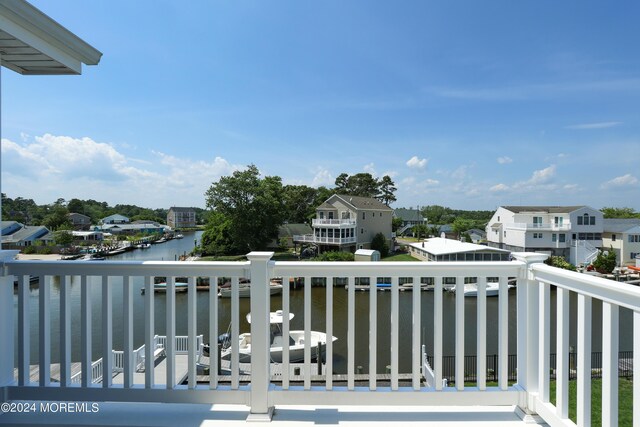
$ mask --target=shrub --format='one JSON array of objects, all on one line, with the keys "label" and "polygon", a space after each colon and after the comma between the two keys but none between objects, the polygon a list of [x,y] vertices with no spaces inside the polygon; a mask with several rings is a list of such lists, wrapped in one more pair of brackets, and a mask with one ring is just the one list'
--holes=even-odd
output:
[{"label": "shrub", "polygon": [[547,264],[558,268],[565,269],[573,271],[577,270],[575,266],[567,261],[566,261],[564,257],[558,256],[551,256],[544,262]]},{"label": "shrub", "polygon": [[380,252],[381,258],[387,257],[389,251],[389,247],[387,241],[385,237],[382,233],[377,233],[373,238],[371,242],[371,249],[376,250]]},{"label": "shrub", "polygon": [[609,274],[613,271],[617,264],[615,251],[611,248],[610,250],[606,252],[600,251],[597,257],[592,264],[595,269],[600,273],[605,274]]},{"label": "shrub", "polygon": [[349,252],[333,251],[328,251],[330,252],[325,252],[312,259],[315,261],[354,261],[354,254]]}]

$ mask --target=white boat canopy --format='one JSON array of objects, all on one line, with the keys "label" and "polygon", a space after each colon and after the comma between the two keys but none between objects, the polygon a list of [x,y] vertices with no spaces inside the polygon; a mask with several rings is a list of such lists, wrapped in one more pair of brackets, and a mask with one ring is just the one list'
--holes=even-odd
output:
[{"label": "white boat canopy", "polygon": [[[284,317],[282,310],[278,310],[275,312],[270,312],[269,315],[270,324],[279,324],[283,323]],[[251,313],[248,313],[246,317],[248,323],[251,323]],[[294,315],[293,313],[289,313],[289,320],[293,319]]]}]

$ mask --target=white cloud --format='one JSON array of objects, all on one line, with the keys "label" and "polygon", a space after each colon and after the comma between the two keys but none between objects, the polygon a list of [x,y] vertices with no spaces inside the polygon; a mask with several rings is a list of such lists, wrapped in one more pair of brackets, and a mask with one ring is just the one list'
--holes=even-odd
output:
[{"label": "white cloud", "polygon": [[600,186],[604,189],[618,187],[636,186],[640,181],[634,176],[630,174],[625,174],[627,175],[620,176],[606,182]]},{"label": "white cloud", "polygon": [[142,161],[128,157],[110,144],[95,141],[89,137],[77,138],[47,134],[34,138],[34,142],[21,144],[6,140],[1,141],[5,167],[3,171],[5,178],[3,191],[9,194],[35,199],[40,203],[48,203],[60,197],[68,199],[73,198],[92,199],[114,203],[130,203],[147,207],[165,207],[172,204],[177,205],[204,206],[204,193],[210,185],[221,177],[242,168],[216,156],[212,161],[181,158],[159,152],[148,153],[148,160]]},{"label": "white cloud", "polygon": [[502,192],[510,190],[508,189],[510,188],[506,185],[501,183],[491,187],[489,190],[492,192]]},{"label": "white cloud", "polygon": [[373,162],[364,166],[363,169],[364,172],[369,173],[374,177],[378,176],[377,175],[377,173],[376,173],[374,164]]},{"label": "white cloud", "polygon": [[426,158],[420,159],[416,156],[414,156],[406,162],[406,165],[410,168],[420,169],[424,169],[429,161]]},{"label": "white cloud", "polygon": [[513,162],[513,160],[509,157],[505,156],[503,157],[499,157],[497,158],[497,162],[500,164],[508,164]]},{"label": "white cloud", "polygon": [[622,122],[612,121],[610,122],[603,122],[589,123],[581,124],[566,126],[566,129],[579,130],[583,130],[602,129],[614,127],[618,126],[622,124]]},{"label": "white cloud", "polygon": [[313,177],[311,186],[315,187],[322,186],[332,186],[335,182],[335,178],[331,174],[328,169],[323,168],[321,167],[316,168],[314,179]]},{"label": "white cloud", "polygon": [[556,171],[556,165],[552,165],[544,169],[534,171],[533,175],[529,180],[524,183],[527,185],[537,185],[544,184],[550,181],[555,175]]}]

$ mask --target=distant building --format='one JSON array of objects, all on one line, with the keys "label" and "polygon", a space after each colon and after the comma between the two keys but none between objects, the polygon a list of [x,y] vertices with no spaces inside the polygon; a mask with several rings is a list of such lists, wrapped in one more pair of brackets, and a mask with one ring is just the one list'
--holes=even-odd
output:
[{"label": "distant building", "polygon": [[307,235],[312,233],[313,229],[307,224],[302,224],[294,223],[292,224],[284,224],[279,227],[278,232],[278,241],[271,246],[275,248],[280,246],[284,243],[288,247],[294,247],[294,236],[299,235]]},{"label": "distant building", "polygon": [[482,230],[478,229],[471,229],[466,232],[470,237],[473,243],[478,243],[486,240],[486,232]]},{"label": "distant building", "polygon": [[74,240],[93,241],[98,242],[104,240],[104,233],[99,231],[72,231],[72,233]]},{"label": "distant building", "polygon": [[168,212],[167,217],[167,225],[173,229],[192,228],[196,226],[196,214],[195,209],[191,208],[181,207],[171,207]]},{"label": "distant building", "polygon": [[392,216],[393,210],[378,200],[373,198],[342,195],[337,195],[332,196],[316,208],[316,218],[312,220],[313,234],[295,235],[293,241],[298,244],[310,244],[316,246],[320,252],[329,251],[348,251],[353,253],[358,249],[370,249],[371,241],[376,234],[383,233],[390,247],[392,242]]},{"label": "distant building", "polygon": [[412,228],[416,225],[427,225],[427,218],[424,218],[421,213],[418,209],[408,208],[399,208],[393,210],[393,217],[402,219],[402,225],[396,232],[397,235],[402,235],[408,233],[410,233]]},{"label": "distant building", "polygon": [[497,209],[487,226],[487,239],[489,246],[505,249],[515,252],[539,252],[557,256],[563,256],[574,265],[590,263],[597,256],[598,248],[602,247],[602,236],[604,223],[602,211],[586,206],[504,206]]},{"label": "distant building", "polygon": [[486,246],[463,242],[456,240],[437,237],[427,239],[423,242],[413,243],[409,244],[410,254],[414,257],[426,261],[508,261],[510,258],[510,251]]},{"label": "distant building", "polygon": [[102,224],[126,224],[130,222],[129,218],[119,214],[115,214],[104,218],[99,222]]},{"label": "distant building", "polygon": [[85,215],[78,213],[69,213],[68,216],[71,223],[74,229],[78,231],[86,231],[90,229],[91,223],[91,218]]},{"label": "distant building", "polygon": [[37,242],[41,242],[44,244],[48,244],[53,242],[53,234],[44,226],[27,226],[15,221],[1,221],[2,235],[2,244],[8,247],[25,247],[34,245]]},{"label": "distant building", "polygon": [[130,223],[126,223],[104,224],[94,228],[94,231],[100,231],[105,233],[133,235],[138,234],[148,234],[163,233],[171,230],[171,228],[151,221],[141,221],[143,222]]},{"label": "distant building", "polygon": [[604,219],[604,229],[602,237],[602,246],[603,250],[609,250],[611,247],[616,253],[619,265],[635,265],[636,257],[640,256],[640,219],[634,218],[632,219]]}]

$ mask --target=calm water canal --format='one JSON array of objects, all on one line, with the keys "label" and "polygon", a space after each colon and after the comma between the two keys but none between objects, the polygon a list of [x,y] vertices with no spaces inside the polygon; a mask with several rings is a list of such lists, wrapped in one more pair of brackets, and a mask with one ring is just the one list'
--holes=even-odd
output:
[{"label": "calm water canal", "polygon": [[[334,335],[339,339],[334,345],[334,370],[338,373],[347,373],[347,290],[337,286],[334,290]],[[194,239],[199,241],[201,232],[185,234],[184,238],[153,246],[146,250],[138,250],[109,258],[113,260],[173,260],[194,247]],[[390,362],[390,292],[377,292],[377,350],[378,372],[382,373]],[[355,304],[356,320],[356,364],[368,371],[369,333],[369,293],[357,291]],[[412,338],[412,292],[401,292],[399,296],[400,372],[410,372]],[[94,360],[101,357],[101,307],[100,278],[89,278],[93,284],[92,301],[92,344]],[[444,355],[455,355],[455,294],[446,292],[443,296],[444,312]],[[80,282],[74,278],[71,284],[72,312],[72,361],[80,361]],[[428,354],[433,354],[433,292],[422,292],[421,341],[426,344]],[[141,293],[143,279],[137,276],[134,280],[134,349],[144,343],[144,297]],[[113,344],[115,349],[122,349],[123,319],[121,281],[113,278]],[[59,284],[54,280],[51,291],[51,357],[53,364],[59,360]],[[465,354],[474,354],[476,343],[476,298],[465,298]],[[498,330],[498,298],[487,298],[487,354],[497,354]],[[312,329],[325,332],[326,288],[312,288]],[[38,288],[31,289],[31,363],[37,363],[38,347]],[[208,292],[197,292],[197,333],[209,336]],[[291,329],[304,329],[304,289],[292,290],[290,307],[295,316],[291,323]],[[632,350],[632,318],[630,310],[620,309],[620,350]],[[176,298],[176,335],[187,335],[187,293],[177,293]],[[516,289],[509,291],[509,353],[516,354]],[[155,328],[158,335],[165,335],[165,310],[166,298],[164,294],[155,294]],[[601,349],[601,303],[593,302],[593,352]],[[230,300],[220,298],[219,333],[226,332],[230,321]],[[250,331],[244,316],[249,312],[249,299],[240,299],[240,332]],[[577,297],[571,295],[571,335],[575,338]],[[271,311],[281,308],[281,296],[272,296]],[[555,310],[552,309],[552,332],[555,328]],[[552,353],[554,349],[555,333],[551,332]],[[552,308],[555,306],[555,292],[551,292]]]}]

